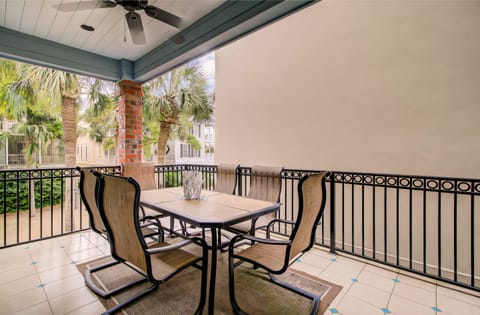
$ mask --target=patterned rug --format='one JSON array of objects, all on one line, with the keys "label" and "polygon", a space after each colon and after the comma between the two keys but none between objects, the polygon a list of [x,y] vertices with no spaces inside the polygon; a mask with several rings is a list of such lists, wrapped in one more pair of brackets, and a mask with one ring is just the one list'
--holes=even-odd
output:
[{"label": "patterned rug", "polygon": [[[249,314],[308,314],[312,301],[270,282],[267,274],[260,269],[253,269],[245,264],[235,268],[235,283],[237,300],[241,308]],[[133,315],[147,315],[160,314],[165,315],[192,314],[197,307],[200,295],[200,278],[201,272],[195,268],[188,268],[160,286],[157,290],[132,304],[124,310],[124,314]],[[296,270],[290,269],[286,273],[278,277],[282,280],[296,285],[321,296],[320,308],[318,314],[322,314],[340,291],[342,287]],[[215,314],[233,314],[229,301],[228,286],[228,265],[226,255],[220,255],[217,266],[217,275],[215,303]],[[119,264],[96,273],[94,278],[102,286],[108,289],[127,282],[139,277],[136,273],[126,266]],[[108,299],[100,299],[107,309],[112,307],[117,303],[127,299],[136,293],[150,286],[148,282],[144,282]],[[85,269],[109,261],[111,257],[105,257],[93,261],[77,265],[78,269],[83,273]],[[207,315],[208,305],[208,297],[203,313]]]}]

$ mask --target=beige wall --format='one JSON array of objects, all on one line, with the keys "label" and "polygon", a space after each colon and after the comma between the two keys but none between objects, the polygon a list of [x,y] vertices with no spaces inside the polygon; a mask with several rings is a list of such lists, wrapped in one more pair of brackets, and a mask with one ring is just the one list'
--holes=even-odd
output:
[{"label": "beige wall", "polygon": [[480,177],[480,30],[480,1],[358,1],[325,0],[218,50],[216,56],[216,161],[245,164],[282,165],[286,167],[469,177]]}]

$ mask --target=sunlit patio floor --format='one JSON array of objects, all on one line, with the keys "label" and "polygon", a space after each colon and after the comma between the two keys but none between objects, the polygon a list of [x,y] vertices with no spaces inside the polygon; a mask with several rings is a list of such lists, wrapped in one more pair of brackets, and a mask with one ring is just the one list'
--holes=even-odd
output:
[{"label": "sunlit patio floor", "polygon": [[[66,236],[13,247],[0,250],[0,314],[33,314],[38,315],[55,314],[88,315],[100,313],[105,309],[95,295],[88,290],[84,283],[83,277],[74,264],[109,254],[109,247],[103,239],[91,231],[87,231]],[[341,255],[333,255],[322,249],[316,248],[294,264],[295,268],[343,286],[342,291],[328,308],[325,314],[365,315],[386,314],[403,314],[408,315],[423,314],[480,315],[480,296],[474,292],[462,292],[431,281],[424,281],[393,269],[388,270]]]}]

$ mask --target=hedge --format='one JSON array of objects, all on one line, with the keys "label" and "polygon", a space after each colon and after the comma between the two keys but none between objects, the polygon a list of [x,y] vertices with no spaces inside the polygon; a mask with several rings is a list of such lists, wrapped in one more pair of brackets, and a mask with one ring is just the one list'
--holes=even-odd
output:
[{"label": "hedge", "polygon": [[[5,207],[7,212],[16,212],[17,210],[28,210],[28,206],[29,198],[28,194],[29,190],[29,180],[18,180],[20,181],[0,182],[0,213],[5,213]],[[40,207],[40,182],[42,182],[42,208],[47,206],[60,204],[63,196],[61,188],[62,179],[58,178],[57,179],[41,180],[34,180],[35,184],[35,202],[36,208]],[[51,194],[53,188],[53,201]],[[18,196],[17,193],[17,182],[18,184]],[[18,208],[16,207],[18,202]]]}]

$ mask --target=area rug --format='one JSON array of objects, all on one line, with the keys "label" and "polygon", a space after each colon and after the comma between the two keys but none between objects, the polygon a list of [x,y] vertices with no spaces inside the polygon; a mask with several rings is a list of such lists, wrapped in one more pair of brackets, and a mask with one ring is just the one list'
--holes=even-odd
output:
[{"label": "area rug", "polygon": [[[235,268],[236,294],[237,300],[241,308],[249,314],[308,314],[312,301],[270,282],[267,274],[260,269],[253,269],[247,265]],[[127,307],[123,310],[123,314],[134,315],[147,315],[160,314],[165,315],[192,314],[197,307],[200,295],[200,270],[193,268],[188,268],[160,286],[157,290]],[[322,314],[340,291],[342,287],[326,281],[319,279],[308,274],[291,268],[288,272],[278,277],[282,280],[296,285],[321,296],[320,308],[318,314]],[[222,255],[218,260],[215,302],[215,314],[233,314],[229,301],[228,286],[228,265],[226,255]],[[129,282],[140,276],[125,265],[120,264],[95,273],[94,280],[107,289]],[[108,299],[100,299],[107,309],[112,307],[118,302],[124,301],[138,292],[150,286],[149,282],[144,282]],[[84,273],[85,269],[104,263],[112,258],[105,257],[93,261],[77,265],[80,272]],[[208,298],[203,313],[207,315],[208,305]]]}]

